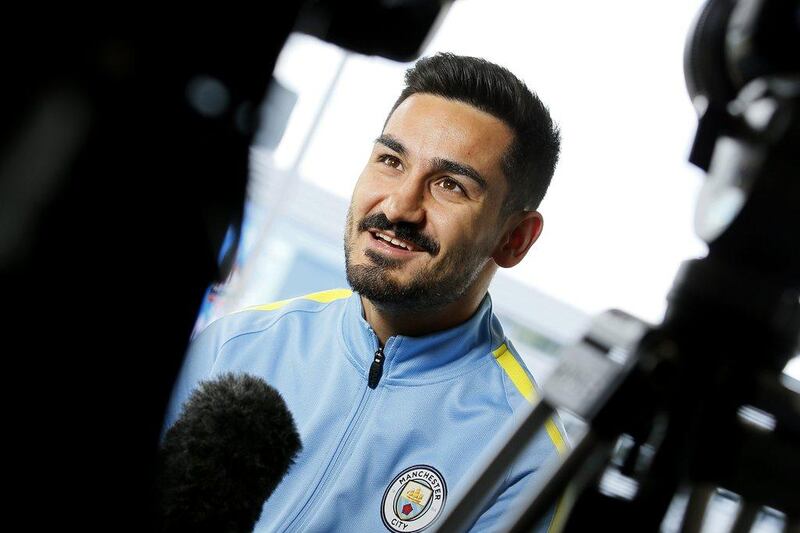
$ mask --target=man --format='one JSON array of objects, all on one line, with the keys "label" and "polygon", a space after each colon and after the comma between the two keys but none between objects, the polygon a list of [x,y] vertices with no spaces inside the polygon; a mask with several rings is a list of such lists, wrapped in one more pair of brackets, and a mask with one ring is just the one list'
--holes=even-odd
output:
[{"label": "man", "polygon": [[[498,267],[513,267],[522,260],[542,230],[542,217],[536,210],[551,179],[558,155],[559,136],[545,107],[512,73],[481,59],[442,54],[420,60],[406,75],[406,86],[390,114],[354,190],[344,233],[347,277],[354,291],[336,290],[254,308],[217,320],[193,344],[176,387],[167,422],[171,423],[197,382],[230,371],[259,375],[281,392],[294,416],[304,447],[293,467],[264,506],[256,531],[420,531],[436,524],[454,491],[464,487],[465,477],[494,435],[535,395],[531,378],[492,313],[488,285]],[[492,497],[473,527],[474,532],[498,529],[520,491],[543,462],[565,444],[552,420],[547,432],[530,447],[524,460],[510,470],[500,487],[485,487]]]}]

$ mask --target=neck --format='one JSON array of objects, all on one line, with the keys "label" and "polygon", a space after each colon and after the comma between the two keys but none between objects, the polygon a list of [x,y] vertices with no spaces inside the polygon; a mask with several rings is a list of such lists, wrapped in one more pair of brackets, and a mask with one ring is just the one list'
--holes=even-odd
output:
[{"label": "neck", "polygon": [[427,310],[400,310],[377,305],[360,295],[366,320],[377,336],[382,347],[390,336],[401,335],[416,337],[448,329],[463,323],[474,315],[486,293],[485,289],[481,294],[467,295],[463,298],[439,308]]}]

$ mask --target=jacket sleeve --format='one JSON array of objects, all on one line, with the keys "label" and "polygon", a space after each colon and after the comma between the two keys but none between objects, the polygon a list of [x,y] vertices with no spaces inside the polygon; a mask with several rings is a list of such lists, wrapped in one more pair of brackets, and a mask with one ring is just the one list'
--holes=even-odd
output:
[{"label": "jacket sleeve", "polygon": [[207,379],[211,376],[212,369],[218,355],[224,317],[213,323],[195,337],[190,344],[173,387],[170,399],[167,406],[162,431],[162,439],[167,430],[177,419],[185,402],[200,381]]},{"label": "jacket sleeve", "polygon": [[[488,509],[483,512],[469,531],[476,533],[483,533],[506,532],[512,524],[508,522],[519,513],[524,505],[528,505],[528,501],[523,501],[520,497],[532,483],[533,472],[528,475],[522,477],[507,487],[491,505]],[[537,533],[544,533],[548,531],[554,516],[555,509],[550,509],[533,531]]]},{"label": "jacket sleeve", "polygon": [[[529,493],[530,488],[542,471],[542,467],[553,461],[569,446],[560,417],[554,415],[547,424],[552,424],[553,433],[547,430],[540,431],[526,448],[522,459],[518,460],[500,490],[499,494],[489,506],[485,509],[471,529],[474,532],[505,532],[512,524],[508,523],[526,506],[530,503],[525,496]],[[537,533],[544,533],[548,531],[558,508],[557,504],[546,513],[541,521],[533,530]],[[557,432],[557,438],[553,437]]]}]

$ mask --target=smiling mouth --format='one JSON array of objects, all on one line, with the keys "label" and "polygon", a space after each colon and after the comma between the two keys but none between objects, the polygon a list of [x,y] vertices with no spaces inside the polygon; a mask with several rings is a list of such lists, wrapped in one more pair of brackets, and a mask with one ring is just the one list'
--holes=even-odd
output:
[{"label": "smiling mouth", "polygon": [[400,250],[411,251],[421,251],[421,249],[410,242],[402,240],[383,232],[373,230],[368,232],[372,235],[373,239],[380,241]]}]

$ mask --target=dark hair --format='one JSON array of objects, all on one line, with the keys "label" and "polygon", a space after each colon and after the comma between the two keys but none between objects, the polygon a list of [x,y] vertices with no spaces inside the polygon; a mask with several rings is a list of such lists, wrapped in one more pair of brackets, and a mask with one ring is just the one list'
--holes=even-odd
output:
[{"label": "dark hair", "polygon": [[426,93],[467,103],[504,121],[514,131],[514,140],[503,158],[503,169],[510,188],[502,209],[505,214],[525,209],[536,209],[544,196],[553,175],[558,158],[560,142],[559,130],[552,120],[548,110],[535,94],[518,78],[505,68],[480,58],[456,55],[449,53],[441,53],[420,60],[404,74],[406,86],[395,103],[389,115],[408,97],[417,93]]}]

